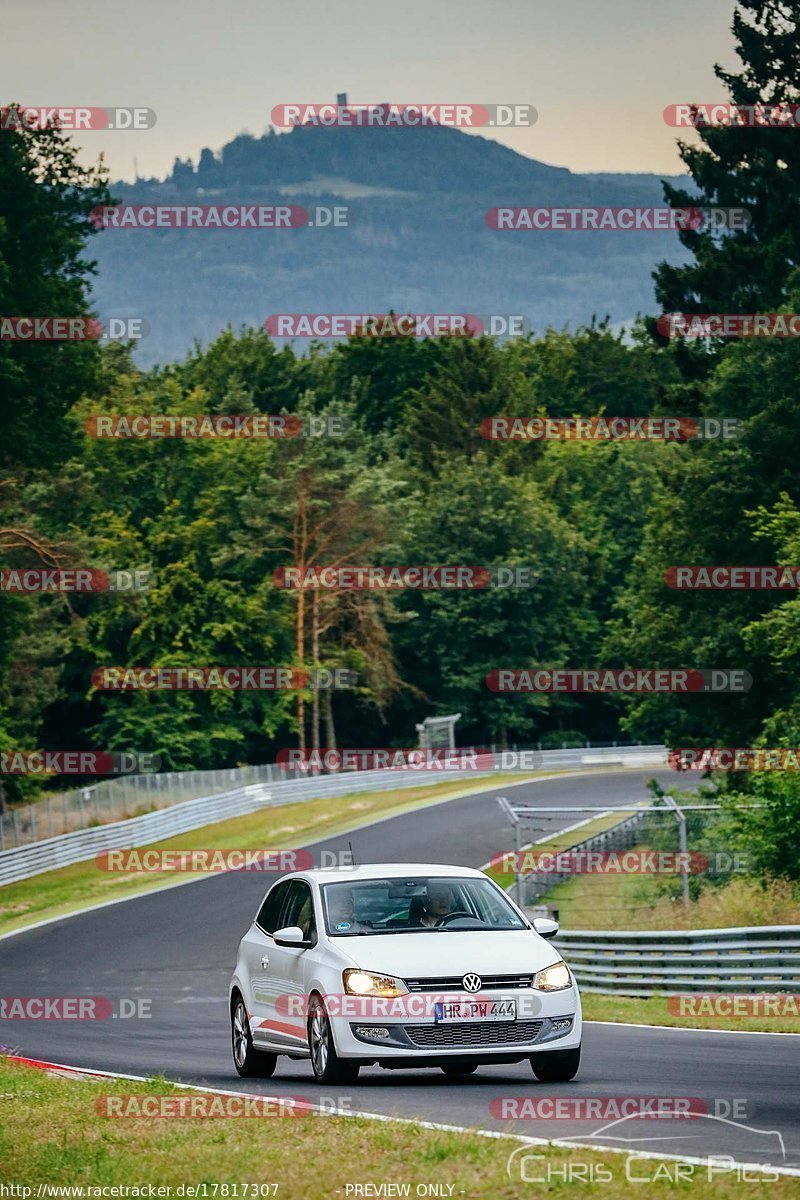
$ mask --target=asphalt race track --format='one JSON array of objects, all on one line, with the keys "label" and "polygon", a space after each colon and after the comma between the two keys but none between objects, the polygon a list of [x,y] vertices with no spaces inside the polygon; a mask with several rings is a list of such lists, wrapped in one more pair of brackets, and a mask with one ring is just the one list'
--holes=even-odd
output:
[{"label": "asphalt race track", "polygon": [[[527,1064],[481,1069],[462,1081],[450,1081],[438,1070],[403,1072],[366,1068],[344,1102],[356,1110],[585,1142],[691,1156],[730,1155],[738,1161],[800,1167],[800,1037],[587,1024],[583,1060],[577,1080],[568,1084],[538,1084]],[[161,1073],[176,1080],[226,1089],[307,1096],[312,1102],[332,1094],[314,1083],[309,1063],[281,1059],[271,1080],[240,1080],[232,1067],[226,992],[238,944],[273,876],[237,871],[57,921],[0,941],[0,994],[7,996],[99,996],[151,1000],[151,1018],[92,1021],[0,1021],[0,1040],[24,1055],[79,1066],[143,1075]],[[358,861],[429,861],[480,866],[496,851],[510,849],[510,833],[495,799],[505,788],[398,815],[318,844],[313,849],[343,849],[351,840]],[[500,1120],[490,1115],[489,1102],[500,1097],[628,1097],[687,1097],[704,1102],[707,1115],[691,1120],[627,1120],[612,1126],[608,1119]],[[510,796],[545,805],[628,803],[645,798],[646,771],[629,770],[516,785]],[[584,816],[565,816],[562,829]],[[674,783],[674,774],[664,771],[663,783]]]}]

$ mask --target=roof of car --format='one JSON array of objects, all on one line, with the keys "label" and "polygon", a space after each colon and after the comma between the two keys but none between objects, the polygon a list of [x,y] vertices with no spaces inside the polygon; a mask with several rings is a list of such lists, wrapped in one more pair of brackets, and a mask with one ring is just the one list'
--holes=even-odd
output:
[{"label": "roof of car", "polygon": [[485,878],[483,872],[470,867],[424,863],[380,863],[361,866],[324,869],[314,869],[294,873],[319,883],[352,882],[374,879],[404,877],[419,875],[432,876],[430,875],[460,877],[468,876]]}]

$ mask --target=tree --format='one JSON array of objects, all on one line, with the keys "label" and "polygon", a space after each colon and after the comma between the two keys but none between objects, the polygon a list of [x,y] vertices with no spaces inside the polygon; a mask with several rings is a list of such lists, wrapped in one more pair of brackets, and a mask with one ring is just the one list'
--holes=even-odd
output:
[{"label": "tree", "polygon": [[[104,167],[84,168],[77,162],[77,150],[53,125],[41,130],[6,131],[0,138],[0,313],[8,317],[89,317],[89,280],[95,265],[83,257],[85,246],[94,229],[88,215],[96,205],[110,203]],[[71,406],[95,380],[100,353],[96,341],[32,342],[2,338],[0,346],[0,563],[20,566],[69,562],[69,546],[61,530],[53,539],[37,526],[30,497],[35,481],[52,479],[74,444],[67,414]],[[58,697],[59,660],[64,649],[64,601],[46,602],[31,614],[22,602],[2,596],[3,631],[0,637],[0,724],[9,745],[33,748],[41,730],[45,708]],[[0,792],[0,809],[6,792],[13,798],[28,781],[12,780]]]},{"label": "tree", "polygon": [[[344,437],[300,436],[279,444],[280,471],[266,470],[252,482],[242,500],[244,529],[239,542],[266,577],[286,566],[301,570],[301,580],[310,567],[368,565],[379,557],[389,531],[392,485],[384,465],[375,460],[361,424],[356,420],[352,404],[330,405],[319,413],[315,397],[307,392],[294,412],[305,431],[313,415],[338,415],[348,427]],[[301,670],[350,665],[363,677],[357,692],[380,710],[398,684],[391,647],[380,612],[390,604],[367,593],[330,591],[321,596],[316,588],[302,586],[279,593],[283,607],[294,606],[294,665]],[[297,730],[300,747],[307,746],[306,702],[311,700],[311,745],[319,747],[320,709],[317,689],[303,690],[297,696]],[[328,729],[333,730],[332,703],[325,703]]]},{"label": "tree", "polygon": [[[87,241],[96,230],[88,217],[94,206],[111,203],[105,167],[85,168],[78,163],[76,147],[54,126],[38,131],[23,129],[0,136],[0,312],[6,316],[83,317],[90,315],[89,281],[96,265],[83,257]],[[64,418],[71,405],[93,385],[99,358],[97,341],[32,342],[1,339],[0,344],[0,389],[4,397],[0,413],[0,469],[55,466],[70,449],[69,430]]]},{"label": "tree", "polygon": [[[800,262],[800,231],[796,218],[800,196],[800,145],[794,129],[732,126],[699,127],[700,146],[679,142],[680,154],[691,175],[696,191],[665,185],[665,195],[671,206],[746,207],[752,220],[747,229],[724,234],[688,230],[680,233],[681,242],[692,252],[694,262],[674,267],[663,262],[655,274],[657,300],[667,312],[772,312],[787,301],[790,274]],[[736,105],[771,104],[796,105],[800,99],[800,4],[795,0],[739,0],[731,26],[742,68],[730,73],[715,65],[715,73]]]}]

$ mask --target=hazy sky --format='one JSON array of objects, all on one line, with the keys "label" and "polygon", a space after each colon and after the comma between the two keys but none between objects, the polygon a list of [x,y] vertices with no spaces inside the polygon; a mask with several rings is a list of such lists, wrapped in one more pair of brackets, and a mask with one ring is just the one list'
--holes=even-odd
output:
[{"label": "hazy sky", "polygon": [[734,0],[508,0],[399,0],[388,4],[337,0],[141,0],[125,4],[110,0],[0,0],[2,104],[13,100],[32,105],[145,105],[158,113],[155,129],[137,132],[94,132],[81,135],[85,162],[103,151],[114,178],[132,179],[134,155],[141,175],[164,175],[176,156],[196,158],[204,145],[217,149],[242,130],[262,134],[276,103],[332,101],[343,91],[351,101],[531,103],[540,114],[535,127],[489,134],[527,156],[581,171],[679,171],[675,130],[663,124],[662,111],[668,103],[725,99],[711,69],[716,60],[729,67],[737,63],[729,30]]}]

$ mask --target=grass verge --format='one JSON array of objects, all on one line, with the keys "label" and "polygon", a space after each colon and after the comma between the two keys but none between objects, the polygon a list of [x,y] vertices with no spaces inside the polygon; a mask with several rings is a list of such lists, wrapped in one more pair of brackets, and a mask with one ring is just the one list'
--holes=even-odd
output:
[{"label": "grass verge", "polygon": [[[642,930],[724,928],[751,925],[800,924],[800,893],[787,881],[775,881],[764,885],[754,880],[739,878],[724,886],[707,888],[686,908],[658,890],[657,881],[645,876],[588,874],[578,875],[552,888],[542,899],[559,910],[559,921],[565,929]],[[589,1020],[698,1029],[726,1029],[750,1032],[800,1033],[800,1015],[726,1016],[670,1013],[666,995],[643,998],[583,992],[581,997],[584,1018]],[[566,833],[536,843],[537,851],[561,851],[620,822],[618,812]],[[514,874],[489,868],[486,873],[507,889],[514,881]]]},{"label": "grass verge", "polygon": [[[800,924],[800,888],[789,881],[772,881],[768,883],[745,877],[736,877],[722,886],[706,886],[686,909],[680,901],[679,882],[670,880],[670,894],[665,894],[662,880],[653,876],[596,873],[576,875],[551,889],[545,899],[559,909],[562,924],[568,929],[638,930],[680,930],[765,925]],[[635,850],[647,850],[647,846],[637,846]]]},{"label": "grass verge", "polygon": [[[91,1188],[154,1185],[172,1189],[195,1186],[202,1200],[234,1196],[233,1185],[259,1185],[246,1196],[277,1196],[279,1200],[310,1200],[354,1196],[353,1185],[399,1184],[403,1190],[359,1192],[415,1196],[418,1185],[440,1184],[439,1196],[507,1199],[565,1192],[564,1170],[582,1168],[581,1191],[641,1199],[641,1184],[626,1180],[625,1157],[596,1151],[533,1146],[522,1152],[543,1156],[527,1166],[540,1176],[553,1171],[553,1183],[537,1187],[507,1174],[507,1163],[518,1142],[350,1117],[308,1115],[301,1119],[104,1117],[96,1109],[106,1096],[186,1095],[165,1081],[80,1080],[57,1077],[0,1059],[0,1157],[3,1181],[33,1189],[21,1198],[36,1197],[38,1185]],[[707,1167],[694,1166],[692,1200],[750,1200],[763,1195],[763,1178],[753,1174],[744,1182],[733,1172],[717,1175],[709,1183]],[[647,1197],[674,1196],[676,1163],[640,1159],[631,1173],[655,1180],[646,1190]],[[789,1177],[770,1183],[770,1196],[780,1200],[797,1194],[797,1180]],[[353,1109],[360,1105],[357,1090],[348,1099]],[[596,1178],[602,1171],[600,1183],[586,1183],[586,1171]]]},{"label": "grass verge", "polygon": [[679,1015],[668,1012],[666,995],[643,998],[601,994],[581,991],[581,999],[584,1020],[588,1020],[665,1026],[682,1028],[735,1030],[749,1032],[800,1033],[800,1016],[731,1016]]}]

